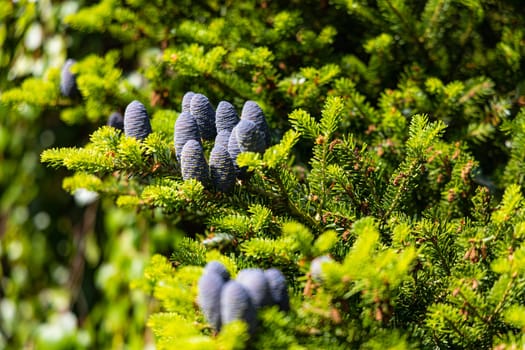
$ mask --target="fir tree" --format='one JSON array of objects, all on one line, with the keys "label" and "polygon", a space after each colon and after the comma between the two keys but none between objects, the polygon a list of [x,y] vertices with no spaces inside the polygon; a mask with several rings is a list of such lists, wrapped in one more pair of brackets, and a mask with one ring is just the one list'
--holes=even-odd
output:
[{"label": "fir tree", "polygon": [[[405,0],[293,2],[239,2],[220,5],[209,1],[172,3],[102,0],[62,19],[74,32],[103,33],[117,43],[115,48],[79,57],[75,64],[49,68],[43,78],[27,78],[18,86],[2,92],[1,102],[12,111],[28,106],[43,111],[55,111],[68,126],[89,123],[95,127],[86,144],[44,149],[40,159],[45,165],[70,171],[61,185],[72,194],[84,189],[110,199],[108,208],[125,208],[152,216],[139,230],[142,237],[150,234],[150,226],[159,223],[185,234],[168,248],[153,244],[151,261],[132,287],[159,300],[147,321],[159,348],[210,349],[258,348],[262,349],[513,348],[525,346],[525,209],[523,197],[523,94],[525,45],[524,16],[517,2],[427,0],[423,2]],[[137,101],[131,125],[128,111],[124,112],[123,130],[105,125],[109,114]],[[74,77],[80,96],[63,93]],[[230,281],[212,270],[213,262],[220,262]],[[141,74],[141,83],[133,84],[131,74]],[[287,288],[273,282],[286,280]]]}]

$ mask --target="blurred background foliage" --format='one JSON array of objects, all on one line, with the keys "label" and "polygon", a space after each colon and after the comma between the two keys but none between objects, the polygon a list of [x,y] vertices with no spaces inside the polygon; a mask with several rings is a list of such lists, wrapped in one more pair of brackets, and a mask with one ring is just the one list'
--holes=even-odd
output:
[{"label": "blurred background foliage", "polygon": [[[143,275],[143,268],[153,252],[170,255],[177,240],[190,226],[179,217],[165,218],[161,212],[143,212],[115,207],[111,198],[98,199],[81,192],[72,197],[62,190],[62,179],[69,173],[43,167],[38,160],[43,149],[84,145],[93,131],[105,123],[110,111],[121,110],[131,99],[142,99],[149,108],[169,120],[169,110],[179,110],[181,97],[188,89],[205,93],[211,101],[230,100],[238,107],[247,98],[260,102],[278,139],[288,126],[286,116],[298,106],[318,115],[326,95],[341,95],[350,111],[340,130],[386,138],[397,133],[387,128],[375,131],[374,106],[391,111],[391,129],[406,127],[401,121],[416,113],[428,113],[431,120],[441,120],[449,126],[444,138],[448,141],[463,140],[481,165],[477,179],[498,194],[510,183],[523,181],[508,171],[504,174],[505,165],[512,156],[517,169],[522,164],[521,145],[511,154],[503,124],[511,121],[525,102],[524,90],[525,24],[521,1],[349,1],[174,1],[108,0],[96,1],[0,0],[0,120],[0,349],[142,348],[154,345],[146,326],[147,315],[158,306],[141,292],[129,288],[131,282]],[[56,88],[60,67],[67,58],[79,59],[79,72],[95,78],[79,83],[84,99],[81,103],[60,97]],[[297,161],[308,161],[311,146],[298,146]],[[384,143],[385,157],[396,157],[388,152],[392,145]]]},{"label": "blurred background foliage", "polygon": [[[149,302],[143,294],[129,289],[129,282],[142,276],[143,267],[155,245],[167,247],[174,236],[161,221],[150,225],[151,218],[128,210],[111,208],[88,193],[80,193],[74,197],[61,190],[64,173],[40,166],[39,158],[42,150],[58,145],[67,146],[86,143],[90,133],[100,125],[96,123],[67,124],[60,120],[59,108],[63,102],[59,101],[54,105],[41,106],[25,103],[10,109],[4,104],[0,104],[0,349],[25,349],[144,348],[153,341],[145,330]],[[80,57],[89,53],[102,54],[116,43],[102,34],[89,34],[73,31],[63,22],[64,18],[86,4],[81,1],[20,1],[0,0],[0,93],[18,86],[27,78],[40,78],[51,68],[61,67],[68,54]]]}]

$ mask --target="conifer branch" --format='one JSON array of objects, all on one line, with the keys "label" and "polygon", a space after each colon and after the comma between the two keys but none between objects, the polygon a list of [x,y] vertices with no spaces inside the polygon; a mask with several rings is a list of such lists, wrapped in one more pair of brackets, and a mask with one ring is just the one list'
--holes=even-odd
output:
[{"label": "conifer branch", "polygon": [[424,54],[426,51],[422,45],[420,40],[415,31],[413,26],[411,26],[407,20],[399,10],[392,2],[392,0],[384,0],[390,9],[392,11],[402,24],[404,28],[411,38],[414,44],[416,44],[420,49],[420,53]]},{"label": "conifer branch", "polygon": [[502,297],[498,303],[494,308],[494,309],[491,314],[487,317],[486,322],[490,324],[497,317],[499,317],[501,312],[504,307],[506,302],[509,297],[517,277],[517,275],[516,274],[512,274],[509,281],[506,286]]},{"label": "conifer branch", "polygon": [[[305,349],[516,348],[524,343],[525,204],[522,185],[525,179],[525,101],[523,80],[525,17],[518,1],[380,0],[336,0],[292,6],[284,2],[144,1],[103,0],[97,4],[78,3],[72,14],[69,5],[0,0],[0,71],[7,73],[0,77],[0,226],[3,285],[1,344],[18,349],[30,344],[45,348],[111,347],[118,343],[141,348],[154,345],[159,349]],[[72,258],[51,256],[43,233],[56,237],[79,215],[53,189],[36,186],[59,183],[36,171],[34,146],[46,148],[39,161],[70,173],[61,186],[81,205],[79,194],[99,196],[102,247],[77,236],[77,255]],[[63,266],[63,259],[71,261],[69,285],[81,308],[83,287],[96,282],[98,299],[93,301],[93,312],[79,308],[82,318],[71,331],[47,332],[62,311],[40,291],[42,266]],[[54,43],[68,43],[68,57],[62,67],[50,67],[66,57],[55,57]],[[95,205],[88,209],[77,235],[93,225]],[[133,293],[129,293],[130,280],[149,259],[142,278],[132,282]],[[110,314],[112,335],[97,325],[107,323]],[[88,130],[94,130],[86,144],[67,145],[85,140]],[[46,226],[46,213],[59,215]],[[94,256],[89,274],[81,273]],[[72,30],[56,32],[65,25]]]},{"label": "conifer branch", "polygon": [[274,178],[286,203],[292,214],[305,221],[313,228],[320,229],[320,224],[309,215],[303,212],[299,206],[297,205],[293,199],[291,199],[288,193],[288,189],[285,185],[281,178],[281,169],[277,169],[272,171]]}]

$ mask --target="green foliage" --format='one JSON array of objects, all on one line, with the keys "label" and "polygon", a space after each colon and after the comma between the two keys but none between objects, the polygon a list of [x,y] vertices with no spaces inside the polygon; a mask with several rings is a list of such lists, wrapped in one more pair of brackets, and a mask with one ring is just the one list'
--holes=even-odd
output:
[{"label": "green foliage", "polygon": [[[519,220],[522,210],[521,189],[516,184],[507,188],[501,204],[490,216],[490,223],[487,229],[487,216],[475,210],[487,211],[484,205],[466,201],[476,188],[471,175],[476,161],[457,143],[451,144],[442,140],[446,127],[441,121],[431,122],[423,115],[414,115],[398,150],[403,154],[389,161],[366,145],[359,146],[359,135],[348,135],[349,139],[336,139],[345,107],[341,98],[330,97],[325,103],[319,122],[298,109],[290,115],[297,133],[287,133],[282,142],[266,151],[264,155],[246,154],[240,157],[240,165],[250,165],[251,178],[237,183],[234,193],[228,195],[209,193],[197,180],[182,181],[174,165],[169,165],[172,171],[147,172],[144,147],[151,143],[152,135],[142,144],[125,137],[114,137],[117,133],[105,127],[98,130],[84,148],[75,150],[97,149],[105,154],[113,148],[127,161],[125,166],[100,171],[87,165],[81,170],[94,175],[78,174],[63,184],[77,183],[100,192],[116,187],[102,186],[107,181],[114,181],[115,172],[140,175],[140,181],[120,183],[117,194],[121,195],[142,189],[130,206],[161,209],[169,215],[207,218],[208,228],[200,238],[186,238],[177,245],[172,258],[178,267],[172,270],[166,260],[160,264],[157,255],[145,275],[147,288],[162,304],[167,313],[153,314],[149,323],[157,337],[159,346],[167,346],[176,339],[186,346],[191,343],[220,349],[225,334],[215,337],[202,331],[208,327],[194,304],[199,273],[194,272],[192,265],[201,265],[210,259],[205,250],[220,249],[213,256],[226,262],[232,272],[245,266],[279,267],[288,275],[291,291],[304,289],[305,297],[294,293],[291,314],[278,322],[280,315],[274,315],[262,329],[270,328],[267,333],[284,332],[272,342],[264,333],[251,340],[260,346],[326,346],[326,341],[345,344],[345,339],[365,347],[386,342],[403,346],[407,341],[429,346],[433,344],[455,344],[462,347],[485,346],[513,329],[516,320],[506,324],[507,307],[520,304],[522,281],[520,240],[514,243],[513,260],[517,265],[508,265],[508,243],[516,239],[512,234],[500,234],[496,238],[492,232],[515,229],[506,221]],[[309,173],[305,176],[292,166],[287,158],[300,133],[313,143]],[[305,274],[308,261],[327,252],[342,260],[323,265],[323,282],[312,282]],[[51,163],[69,149],[45,151],[42,159]],[[160,151],[173,141],[155,132]],[[318,329],[325,340],[305,335],[309,328]],[[502,252],[487,253],[491,246]],[[397,333],[402,329],[412,329],[412,333]],[[471,313],[474,317],[470,323],[464,320]]]},{"label": "green foliage", "polygon": [[[45,20],[34,3],[0,1],[0,41],[8,48],[0,54],[0,72],[9,72],[9,80],[0,80],[0,158],[2,162],[0,216],[1,242],[3,310],[20,301],[43,308],[29,292],[28,277],[42,272],[47,260],[74,275],[79,271],[95,276],[83,283],[47,282],[37,288],[63,291],[62,304],[82,305],[78,290],[89,294],[88,310],[64,308],[80,321],[55,345],[41,334],[56,322],[56,312],[41,316],[43,326],[14,331],[14,317],[0,334],[0,344],[16,348],[29,344],[59,348],[144,348],[150,336],[141,328],[147,325],[159,349],[178,347],[185,349],[297,349],[518,348],[525,344],[525,204],[523,197],[525,138],[524,16],[519,1],[380,0],[372,1],[349,0],[290,2],[249,1],[220,3],[212,1],[158,2],[105,0],[95,4],[74,3],[79,9],[69,10],[65,4],[52,4],[63,16]],[[272,144],[263,154],[244,152],[237,159],[248,175],[236,181],[232,193],[220,193],[195,180],[183,181],[174,152],[173,126],[179,114],[182,96],[189,90],[205,94],[214,106],[227,99],[240,111],[245,100],[254,100],[262,107],[271,129]],[[202,266],[213,260],[221,260],[233,277],[243,267],[279,268],[287,278],[292,307],[288,313],[270,307],[258,312],[259,326],[252,336],[243,322],[229,323],[216,335],[195,303]],[[70,211],[47,231],[28,229],[22,207],[39,207],[35,187],[24,193],[24,185],[35,181],[37,154],[46,166],[67,171],[61,187],[75,196],[93,190],[102,199],[81,209],[84,222],[77,229]],[[48,34],[66,28],[69,56],[78,59],[73,68],[81,96],[74,98],[59,96],[60,60],[31,77],[18,73],[11,59],[32,50],[19,43],[34,21],[45,23]],[[121,111],[133,99],[141,100],[149,111],[153,132],[141,142],[103,124],[112,111]],[[71,237],[72,255],[49,259],[41,253],[31,260],[27,248],[33,240],[41,252],[52,245],[45,240],[54,228]],[[58,126],[75,134],[31,149],[31,138],[47,139],[28,125],[35,122],[50,130]],[[333,260],[322,264],[321,278],[313,278],[310,269],[314,258],[329,255]],[[98,224],[94,223],[97,205],[101,207]],[[206,156],[213,142],[203,142]]]}]

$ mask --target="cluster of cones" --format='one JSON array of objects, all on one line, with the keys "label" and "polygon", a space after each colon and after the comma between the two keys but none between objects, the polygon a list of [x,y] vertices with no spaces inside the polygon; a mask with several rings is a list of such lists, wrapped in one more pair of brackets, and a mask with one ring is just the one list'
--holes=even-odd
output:
[{"label": "cluster of cones", "polygon": [[[233,188],[236,178],[242,178],[243,170],[237,164],[237,157],[242,152],[255,152],[262,153],[270,145],[270,137],[269,128],[261,108],[254,101],[246,101],[243,107],[240,118],[231,103],[222,100],[215,111],[207,97],[198,93],[188,92],[183,96],[182,107],[182,112],[175,123],[174,138],[176,154],[181,166],[182,179],[196,179],[205,184],[211,183],[217,191],[228,192]],[[214,140],[214,145],[207,164],[202,147],[202,141],[210,141]]]},{"label": "cluster of cones", "polygon": [[235,280],[230,279],[230,275],[224,266],[215,260],[206,265],[204,272],[199,281],[198,304],[209,323],[216,331],[220,331],[222,326],[237,320],[247,322],[250,334],[254,333],[257,326],[257,310],[268,306],[277,305],[281,311],[288,311],[290,307],[286,279],[280,270],[274,268],[265,270],[254,268],[245,269],[240,271]]},{"label": "cluster of cones", "polygon": [[[205,95],[188,91],[184,96],[182,102],[182,111],[176,121],[174,128],[174,141],[176,154],[183,180],[195,179],[207,186],[211,185],[218,191],[229,193],[233,188],[237,178],[242,179],[246,171],[237,165],[237,156],[243,152],[252,152],[263,153],[270,144],[270,131],[262,110],[255,101],[245,101],[240,118],[233,105],[226,101],[221,101],[215,110]],[[145,106],[140,102],[135,100],[128,105],[123,116],[115,111],[108,119],[108,125],[121,130],[128,136],[143,140],[152,132],[150,121]],[[72,59],[68,59],[62,68],[60,88],[62,95],[69,97],[80,96],[76,81],[76,76],[71,72],[71,68],[76,62]],[[215,141],[207,163],[205,158],[202,143],[204,141]]]}]

